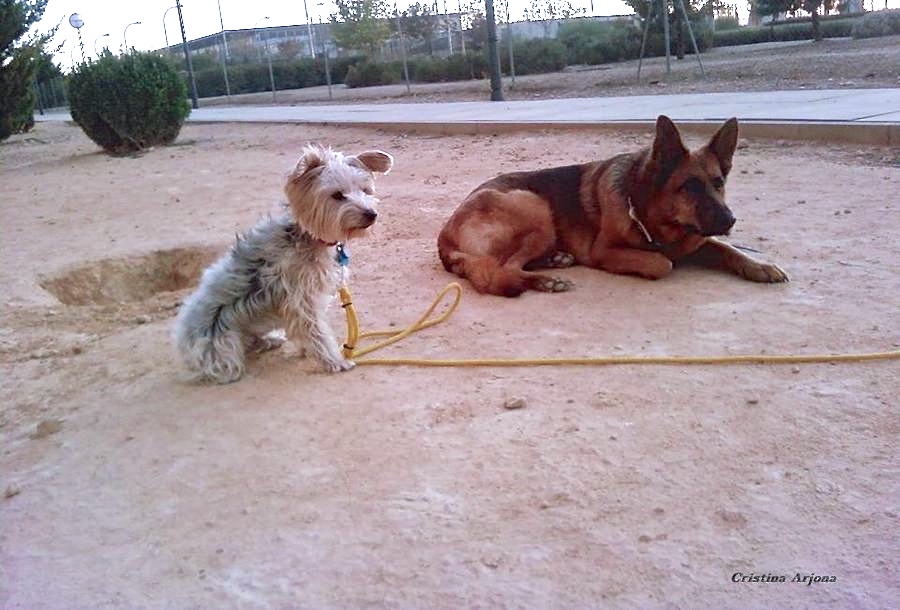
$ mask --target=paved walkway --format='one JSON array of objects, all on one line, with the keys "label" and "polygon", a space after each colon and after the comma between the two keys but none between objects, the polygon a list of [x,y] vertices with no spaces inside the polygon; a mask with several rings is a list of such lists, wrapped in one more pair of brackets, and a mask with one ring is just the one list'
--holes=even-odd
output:
[{"label": "paved walkway", "polygon": [[[757,135],[766,136],[850,140],[892,145],[900,144],[900,88],[886,89],[797,90],[789,91],[584,98],[501,102],[403,103],[388,104],[202,107],[191,112],[189,122],[243,122],[339,124],[392,127],[408,126],[515,126],[519,127],[565,125],[579,126],[652,121],[660,114],[665,114],[677,121],[690,122],[721,121],[736,115],[744,124],[757,124]],[[49,113],[36,120],[69,120],[69,113]]]},{"label": "paved walkway", "polygon": [[[273,122],[386,123],[467,123],[474,122],[515,123],[571,123],[654,120],[659,114],[666,114],[675,120],[690,121],[722,120],[734,116],[744,120],[769,121],[819,121],[900,123],[900,88],[887,89],[857,89],[724,93],[559,99],[499,102],[403,103],[387,104],[331,105],[202,107],[192,112],[189,120],[203,122]],[[68,114],[50,113],[37,120],[68,120]]]},{"label": "paved walkway", "polygon": [[660,114],[666,114],[675,120],[690,121],[724,120],[732,116],[745,120],[776,121],[900,122],[900,88],[893,89],[839,90],[809,90],[741,93],[723,93],[560,99],[502,102],[475,102],[301,106],[246,106],[201,108],[192,112],[191,121],[327,122],[332,123],[463,123],[480,122],[503,123],[595,123],[615,121],[652,121]]}]

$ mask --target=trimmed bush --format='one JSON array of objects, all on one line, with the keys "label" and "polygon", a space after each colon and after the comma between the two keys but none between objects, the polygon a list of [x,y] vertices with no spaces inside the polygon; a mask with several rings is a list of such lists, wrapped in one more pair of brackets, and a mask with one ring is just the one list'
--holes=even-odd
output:
[{"label": "trimmed bush", "polygon": [[[810,21],[804,21],[767,26],[749,27],[743,27],[736,30],[716,31],[713,35],[714,45],[719,47],[779,41],[808,40],[813,40],[813,29]],[[824,38],[847,37],[851,35],[854,24],[859,18],[822,19],[819,24]]]},{"label": "trimmed bush", "polygon": [[720,17],[715,19],[715,31],[721,31],[734,30],[739,28],[740,24],[738,18],[733,16],[726,17]]},{"label": "trimmed bush", "polygon": [[142,150],[152,146],[169,144],[175,140],[190,110],[185,83],[169,60],[150,53],[131,53],[117,57],[107,52],[97,61],[78,65],[68,80],[68,93],[72,118],[93,141],[109,152],[116,154],[125,154]]},{"label": "trimmed bush", "polygon": [[900,10],[885,10],[887,11],[872,12],[866,14],[855,22],[852,29],[852,36],[855,38],[868,38],[886,36],[900,34]]},{"label": "trimmed bush", "polygon": [[[553,72],[562,70],[567,64],[566,58],[567,52],[565,45],[556,39],[535,39],[527,40],[515,39],[513,43],[514,63],[516,75],[523,75]],[[509,72],[509,61],[508,52],[500,52],[501,64],[503,72]]]},{"label": "trimmed bush", "polygon": [[[561,26],[559,40],[566,46],[568,64],[599,64],[639,58],[643,31],[625,19],[612,22],[571,22]],[[702,52],[711,46],[713,32],[704,19],[691,22],[698,49]],[[661,56],[665,54],[664,35],[651,29],[646,42],[645,57]],[[686,52],[690,54],[693,50],[686,26],[683,33]],[[675,55],[677,42],[674,30],[670,41],[670,50]],[[516,61],[518,73],[518,56]]]},{"label": "trimmed bush", "polygon": [[559,40],[566,48],[568,64],[600,64],[638,57],[641,41],[641,31],[626,20],[603,22],[575,20],[560,25]]},{"label": "trimmed bush", "polygon": [[354,88],[381,85],[393,84],[399,82],[402,77],[402,66],[400,62],[378,63],[369,61],[365,61],[349,67],[344,82],[348,88]]}]

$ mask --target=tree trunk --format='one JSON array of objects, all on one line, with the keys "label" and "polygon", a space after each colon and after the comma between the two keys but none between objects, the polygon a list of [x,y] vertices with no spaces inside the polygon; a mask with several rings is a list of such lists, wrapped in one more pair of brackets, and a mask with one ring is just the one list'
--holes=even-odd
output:
[{"label": "tree trunk", "polygon": [[812,24],[814,40],[818,42],[823,40],[820,24],[818,12],[818,8],[816,7],[811,11],[812,19]]},{"label": "tree trunk", "polygon": [[685,26],[683,17],[676,11],[674,29],[675,36],[676,56],[678,60],[682,60],[685,58],[686,48],[686,44],[684,32]]}]

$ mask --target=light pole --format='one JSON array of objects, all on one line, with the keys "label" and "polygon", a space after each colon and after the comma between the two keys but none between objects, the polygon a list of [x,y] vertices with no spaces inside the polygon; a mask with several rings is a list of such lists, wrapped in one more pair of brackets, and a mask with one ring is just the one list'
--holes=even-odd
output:
[{"label": "light pole", "polygon": [[167,34],[166,23],[166,17],[168,12],[173,9],[177,8],[176,6],[172,6],[167,9],[164,13],[163,20],[163,24],[164,34],[166,43],[167,53],[169,49],[169,43]]},{"label": "light pole", "polygon": [[307,0],[303,0],[304,8],[308,29],[308,33],[310,52],[313,59],[316,57],[315,52],[313,40],[313,33],[312,26],[307,6]]},{"label": "light pole", "polygon": [[110,35],[109,33],[105,33],[105,34],[99,36],[95,39],[94,44],[94,49],[95,53],[99,58],[99,53],[96,46],[97,42],[100,38],[107,37],[111,36]]},{"label": "light pole", "polygon": [[128,52],[127,37],[127,29],[133,25],[138,25],[142,23],[138,20],[137,22],[133,22],[128,24],[124,29],[123,33],[124,45],[124,49],[126,53]]},{"label": "light pole", "polygon": [[[276,101],[276,94],[274,78],[270,52],[269,53],[268,36],[267,31],[263,39],[267,61],[271,87],[272,88],[273,102]],[[256,25],[261,21],[271,19],[267,16],[258,20],[254,25],[253,29],[256,30]]]},{"label": "light pole", "polygon": [[195,77],[194,75],[190,53],[187,42],[180,0],[176,0],[176,6],[179,19],[186,65],[188,71],[191,87],[192,108],[196,109],[199,107],[197,90]]},{"label": "light pole", "polygon": [[81,51],[82,57],[82,62],[86,62],[83,46],[83,42],[80,31],[84,24],[84,21],[78,13],[73,13],[68,20],[71,26],[77,30],[79,39],[79,43]]},{"label": "light pole", "polygon": [[227,60],[229,54],[222,13],[220,0],[217,0],[219,12],[222,40],[223,44],[222,61],[222,67],[226,92],[226,96],[230,98],[230,87],[227,70]]},{"label": "light pole", "polygon": [[[329,61],[329,55],[326,38],[323,33],[323,26],[321,13],[318,17],[319,21],[319,26],[322,43],[322,53],[324,57],[326,80],[328,90],[329,100],[333,100],[332,84]],[[319,3],[319,6],[323,6],[323,3]]]},{"label": "light pole", "polygon": [[410,81],[409,76],[404,37],[402,27],[401,19],[399,10],[395,1],[394,7],[397,23],[402,61],[405,79],[407,94],[411,93]]}]

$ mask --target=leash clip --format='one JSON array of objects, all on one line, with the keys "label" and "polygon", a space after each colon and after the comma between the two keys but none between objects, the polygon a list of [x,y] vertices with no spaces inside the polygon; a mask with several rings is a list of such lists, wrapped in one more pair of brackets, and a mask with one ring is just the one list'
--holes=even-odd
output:
[{"label": "leash clip", "polygon": [[348,267],[350,262],[350,257],[344,246],[342,242],[338,242],[336,245],[336,261],[340,266],[344,267]]}]

